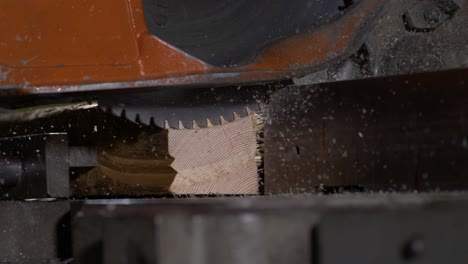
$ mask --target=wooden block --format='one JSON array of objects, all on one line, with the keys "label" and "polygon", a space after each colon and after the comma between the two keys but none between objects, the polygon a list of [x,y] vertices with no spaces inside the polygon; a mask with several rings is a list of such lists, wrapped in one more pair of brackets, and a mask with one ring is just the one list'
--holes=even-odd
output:
[{"label": "wooden block", "polygon": [[182,130],[169,130],[168,137],[169,153],[174,159],[171,167],[178,172],[175,178],[169,190],[176,194],[258,194],[258,183],[256,153],[257,147],[255,122],[253,117],[246,117],[236,121],[220,126],[202,129]]}]

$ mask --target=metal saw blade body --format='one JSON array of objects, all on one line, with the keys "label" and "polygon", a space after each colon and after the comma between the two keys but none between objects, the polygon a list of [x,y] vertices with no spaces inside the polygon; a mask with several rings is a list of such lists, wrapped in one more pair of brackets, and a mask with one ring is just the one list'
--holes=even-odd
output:
[{"label": "metal saw blade body", "polygon": [[111,111],[114,115],[123,116],[131,121],[138,122],[148,125],[153,124],[162,128],[182,129],[203,128],[215,125],[220,125],[225,122],[231,122],[238,118],[247,116],[250,112],[255,112],[261,108],[259,102],[264,101],[270,91],[275,89],[276,85],[263,85],[252,87],[228,87],[204,88],[160,89],[136,93],[128,93],[122,92],[104,95],[99,97],[99,104],[101,108]]}]

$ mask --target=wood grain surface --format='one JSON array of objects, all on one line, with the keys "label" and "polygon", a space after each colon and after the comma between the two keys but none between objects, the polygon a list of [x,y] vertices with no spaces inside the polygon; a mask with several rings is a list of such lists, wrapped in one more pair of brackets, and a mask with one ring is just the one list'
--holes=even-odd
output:
[{"label": "wood grain surface", "polygon": [[178,194],[258,194],[258,183],[256,153],[257,146],[255,124],[253,117],[249,116],[227,124],[220,126],[203,129],[181,130],[169,130],[168,137],[169,154],[174,158],[172,168],[178,172],[170,188],[171,192]]}]

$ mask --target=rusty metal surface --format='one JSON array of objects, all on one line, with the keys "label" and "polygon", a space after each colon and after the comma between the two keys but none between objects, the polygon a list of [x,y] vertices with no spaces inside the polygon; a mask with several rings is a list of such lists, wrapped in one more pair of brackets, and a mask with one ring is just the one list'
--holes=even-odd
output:
[{"label": "rusty metal surface", "polygon": [[271,97],[270,119],[265,128],[265,193],[292,193],[309,192],[320,186],[360,186],[369,190],[436,190],[440,189],[457,190],[468,188],[467,165],[465,161],[468,157],[467,121],[468,111],[467,69],[442,72],[333,83],[314,86],[292,86],[279,91]]},{"label": "rusty metal surface", "polygon": [[348,55],[359,45],[358,41],[386,1],[378,0],[363,0],[350,7],[342,17],[311,32],[286,39],[268,47],[255,62],[243,67],[223,68],[210,66],[170,46],[148,33],[144,19],[142,2],[132,0],[106,0],[96,1],[88,0],[58,1],[47,0],[39,2],[30,0],[0,2],[0,19],[9,22],[0,24],[0,29],[3,33],[0,37],[0,84],[3,93],[8,92],[24,94],[97,90],[136,87],[241,83],[283,79],[306,73],[324,63]]}]

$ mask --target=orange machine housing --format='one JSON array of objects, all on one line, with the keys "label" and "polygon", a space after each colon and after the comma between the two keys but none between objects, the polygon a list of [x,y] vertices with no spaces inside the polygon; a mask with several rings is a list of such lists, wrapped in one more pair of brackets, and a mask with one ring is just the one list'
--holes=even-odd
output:
[{"label": "orange machine housing", "polygon": [[349,55],[350,51],[357,49],[365,27],[381,8],[385,0],[360,0],[342,17],[323,26],[317,30],[278,41],[262,52],[253,63],[240,67],[213,67],[171,46],[150,34],[146,27],[141,0],[16,0],[14,1],[0,1],[0,87],[3,92],[25,94],[84,91],[135,87],[197,85],[219,85],[284,79],[306,74],[328,61]]}]

